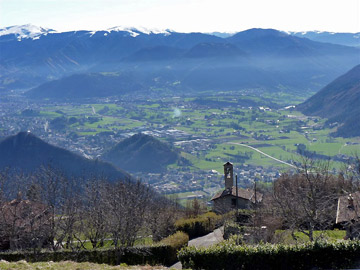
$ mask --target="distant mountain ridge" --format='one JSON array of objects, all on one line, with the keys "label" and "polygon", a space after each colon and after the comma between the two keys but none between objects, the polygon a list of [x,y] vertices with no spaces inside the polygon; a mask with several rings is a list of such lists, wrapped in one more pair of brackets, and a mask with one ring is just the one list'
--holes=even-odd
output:
[{"label": "distant mountain ridge", "polygon": [[340,123],[340,126],[334,134],[336,136],[350,137],[355,136],[360,136],[360,123],[359,119],[360,113],[360,66],[359,64],[345,74],[339,77],[325,87],[316,94],[300,105],[296,107],[305,114],[310,115],[322,116],[329,119],[329,122],[336,122]]},{"label": "distant mountain ridge", "polygon": [[122,166],[126,170],[132,172],[161,172],[165,170],[167,165],[177,162],[181,159],[179,152],[173,147],[149,135],[138,133],[120,142],[102,156],[101,158],[118,166]]},{"label": "distant mountain ridge", "polygon": [[[31,32],[31,25],[21,30],[21,26],[13,29],[0,30],[0,71],[2,75],[0,79],[0,90],[30,89],[52,80],[57,80],[77,74],[107,73],[113,72],[122,74],[126,73],[135,81],[129,82],[130,86],[139,83],[147,89],[152,87],[169,89],[174,91],[235,90],[250,88],[260,88],[275,91],[286,89],[290,91],[315,91],[325,85],[333,78],[340,75],[353,66],[360,63],[359,54],[360,50],[356,48],[314,41],[294,36],[272,29],[251,29],[237,33],[229,37],[200,33],[180,33],[167,30],[160,31],[129,28],[115,28],[102,31],[74,31],[59,33],[49,30],[37,28]],[[47,91],[43,90],[42,97],[61,96],[50,91],[49,96],[43,94]],[[24,37],[28,32],[29,38]]]},{"label": "distant mountain ridge", "polygon": [[[284,34],[303,38],[307,38],[311,40],[316,41],[356,47],[360,46],[360,33],[339,32],[317,31],[281,31],[273,30]],[[19,39],[36,39],[43,35],[46,35],[50,33],[65,33],[55,30],[41,27],[30,24],[20,25],[11,26],[0,29],[0,36],[13,35]],[[127,32],[130,36],[135,37],[141,34],[159,34],[170,35],[177,32],[176,31],[165,29],[155,29],[140,27],[117,26],[106,29],[98,30],[81,30],[82,31],[89,32],[91,36],[100,33],[104,33],[104,34],[113,32]],[[202,34],[207,34],[222,38],[229,38],[237,34],[236,32],[211,32]],[[64,31],[68,33],[72,31]],[[78,33],[79,31],[73,31]]]},{"label": "distant mountain ridge", "polygon": [[26,172],[33,172],[43,166],[50,166],[60,171],[66,175],[71,177],[88,178],[94,176],[99,176],[106,177],[110,180],[124,180],[131,177],[129,174],[116,168],[111,164],[96,160],[90,160],[69,151],[49,144],[45,142],[29,132],[19,132],[18,134],[6,138],[0,141],[0,169],[9,168]]},{"label": "distant mountain ridge", "polygon": [[131,36],[135,37],[141,33],[144,34],[165,34],[165,35],[169,34],[174,31],[169,30],[159,29],[154,29],[156,28],[151,29],[143,27],[137,27],[117,26],[106,29],[91,31],[93,30],[88,30],[82,29],[84,30],[66,31],[59,31],[30,24],[26,24],[24,25],[20,25],[10,26],[0,29],[0,36],[9,35],[13,35],[18,38],[31,39],[36,39],[40,36],[49,34],[50,33],[60,33],[84,31],[89,32],[92,36],[98,32],[107,32],[109,33],[113,31],[116,32],[128,32]]},{"label": "distant mountain ridge", "polygon": [[309,31],[305,32],[289,32],[291,35],[310,39],[314,41],[329,43],[342,45],[349,46],[360,47],[360,33],[338,33],[322,31]]}]

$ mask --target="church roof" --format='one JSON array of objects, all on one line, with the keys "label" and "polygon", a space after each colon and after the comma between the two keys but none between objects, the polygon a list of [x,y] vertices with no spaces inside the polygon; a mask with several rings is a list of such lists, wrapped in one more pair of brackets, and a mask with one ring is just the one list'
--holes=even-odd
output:
[{"label": "church roof", "polygon": [[[255,197],[254,190],[250,189],[248,189],[238,188],[238,198],[240,198],[248,200],[254,203],[255,203]],[[226,196],[232,196],[236,197],[236,187],[234,186],[230,189],[226,189],[222,191],[220,191],[213,196],[211,200],[215,200]],[[262,194],[258,192],[256,194],[256,200],[257,202],[261,202],[262,200],[263,194]]]},{"label": "church roof", "polygon": [[228,161],[229,162],[224,163],[223,167],[224,166],[227,165],[234,165],[232,163]]}]

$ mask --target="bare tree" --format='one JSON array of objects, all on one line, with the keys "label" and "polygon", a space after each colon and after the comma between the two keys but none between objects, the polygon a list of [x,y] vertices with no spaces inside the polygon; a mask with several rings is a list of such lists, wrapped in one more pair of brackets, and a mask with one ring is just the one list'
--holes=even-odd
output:
[{"label": "bare tree", "polygon": [[159,241],[164,238],[175,232],[175,225],[174,227],[175,221],[180,217],[180,211],[177,204],[172,202],[172,201],[165,198],[159,198],[159,196],[153,197],[148,209],[147,214],[146,223],[149,230],[152,235],[153,241]]},{"label": "bare tree", "polygon": [[273,200],[277,213],[283,219],[283,224],[293,232],[297,230],[308,236],[312,242],[314,239],[314,230],[326,229],[330,228],[334,224],[338,197],[348,182],[339,180],[340,179],[329,172],[329,163],[320,163],[310,159],[304,158],[302,164],[302,168],[295,174],[283,174],[280,178],[275,181],[273,189]]},{"label": "bare tree", "polygon": [[120,182],[113,184],[109,184],[107,187],[107,195],[105,199],[109,212],[108,225],[115,247],[126,246],[132,246],[135,242],[137,236],[144,223],[145,218],[145,214],[147,210],[150,196],[150,189],[140,182],[133,183],[129,180],[125,182]]},{"label": "bare tree", "polygon": [[338,198],[338,206],[336,219],[337,225],[341,226],[341,227],[346,229],[347,233],[346,237],[352,239],[360,239],[360,157],[356,154],[349,159],[349,163],[343,167],[340,177],[350,183],[344,191],[346,194]]},{"label": "bare tree", "polygon": [[186,203],[185,213],[186,217],[190,218],[192,217],[196,217],[206,212],[206,207],[204,202],[196,198],[192,200],[188,200]]},{"label": "bare tree", "polygon": [[107,195],[106,191],[107,179],[98,179],[94,177],[87,183],[84,192],[83,217],[81,220],[81,224],[84,231],[85,237],[92,243],[93,248],[104,247],[104,242],[108,234],[107,220],[109,217],[109,210],[106,206],[105,199]]},{"label": "bare tree", "polygon": [[341,176],[352,183],[351,190],[348,190],[348,192],[352,192],[360,190],[360,157],[358,154],[354,154],[351,158],[350,156],[349,162],[343,166],[341,172]]},{"label": "bare tree", "polygon": [[74,179],[68,178],[60,171],[49,166],[47,167],[42,167],[36,174],[37,183],[41,186],[41,200],[47,207],[50,214],[48,233],[53,240],[52,243],[52,249],[56,250],[63,247],[66,242],[67,247],[71,247],[71,243],[73,239],[74,229],[74,225],[76,222],[76,216],[78,213],[79,204],[77,188]]},{"label": "bare tree", "polygon": [[26,205],[21,203],[23,197],[23,193],[25,190],[26,176],[24,173],[20,172],[15,173],[9,170],[7,170],[2,173],[1,179],[3,192],[2,193],[1,218],[3,231],[3,238],[7,244],[9,249],[16,249],[25,248],[25,222],[29,221],[24,219],[32,218],[28,216],[28,212],[26,208]]},{"label": "bare tree", "polygon": [[27,249],[32,248],[35,252],[44,246],[49,243],[49,238],[46,233],[47,229],[49,216],[46,205],[35,199],[35,186],[31,185],[33,179],[33,175],[14,171],[7,170],[0,173],[0,236],[0,249]]},{"label": "bare tree", "polygon": [[[102,247],[108,237],[112,240],[116,248],[127,246],[132,246],[140,235],[153,234],[155,239],[159,240],[172,232],[175,215],[178,209],[166,199],[152,191],[149,187],[140,182],[134,182],[130,180],[111,182],[102,177],[93,177],[93,179],[76,179],[67,177],[59,171],[49,166],[42,167],[34,174],[15,174],[10,176],[7,172],[0,172],[0,239],[8,239],[12,249],[31,248],[38,250],[47,244],[51,249],[56,250],[63,248],[78,250],[85,248],[85,242],[90,241],[94,248]],[[85,183],[84,187],[78,183]],[[0,249],[3,242],[0,241]]]},{"label": "bare tree", "polygon": [[4,209],[3,207],[6,201],[5,192],[5,187],[8,181],[8,171],[6,170],[0,172],[0,239],[2,239],[2,241],[0,241],[0,250],[6,248],[5,238],[7,234],[7,232],[8,226],[6,225],[4,213]]}]

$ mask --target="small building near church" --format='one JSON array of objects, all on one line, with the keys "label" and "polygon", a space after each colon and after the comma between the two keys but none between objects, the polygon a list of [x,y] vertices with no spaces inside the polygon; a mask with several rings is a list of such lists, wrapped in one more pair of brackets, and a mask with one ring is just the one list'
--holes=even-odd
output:
[{"label": "small building near church", "polygon": [[346,229],[346,239],[360,239],[360,191],[342,196],[338,198],[338,203],[336,215],[336,222],[335,222],[338,227]]},{"label": "small building near church", "polygon": [[223,213],[228,212],[232,210],[239,209],[250,209],[256,204],[262,201],[263,195],[254,189],[249,189],[237,188],[234,184],[233,163],[228,162],[223,165],[224,167],[224,173],[225,189],[217,193],[213,196],[211,200],[213,203],[213,210],[217,213]]}]

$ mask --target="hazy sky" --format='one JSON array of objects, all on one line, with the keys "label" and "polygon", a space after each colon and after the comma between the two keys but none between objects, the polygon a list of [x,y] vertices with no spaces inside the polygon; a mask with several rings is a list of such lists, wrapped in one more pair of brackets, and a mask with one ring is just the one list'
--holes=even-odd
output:
[{"label": "hazy sky", "polygon": [[0,27],[30,23],[39,26],[51,28],[61,31],[68,30],[94,30],[105,29],[115,26],[128,26],[167,29],[183,32],[197,31],[204,32],[234,32],[256,27],[263,28],[274,28],[280,30],[300,31],[315,30],[341,32],[360,32],[360,0],[0,0]]}]

